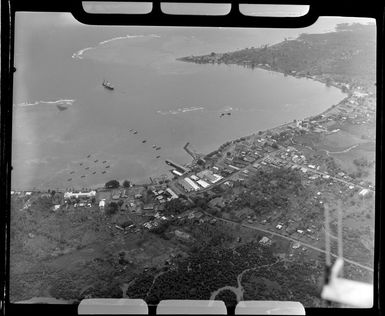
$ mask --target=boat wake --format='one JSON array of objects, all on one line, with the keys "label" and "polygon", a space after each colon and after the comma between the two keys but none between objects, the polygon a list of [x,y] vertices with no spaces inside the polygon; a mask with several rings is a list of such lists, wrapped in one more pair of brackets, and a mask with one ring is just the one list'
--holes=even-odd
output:
[{"label": "boat wake", "polygon": [[84,59],[83,54],[88,50],[96,49],[98,47],[109,43],[115,41],[119,40],[123,40],[137,38],[143,38],[147,37],[154,38],[159,38],[160,36],[155,34],[152,34],[148,35],[129,35],[116,37],[106,40],[99,42],[96,46],[90,47],[85,48],[80,50],[72,55],[72,58],[77,59]]},{"label": "boat wake", "polygon": [[188,112],[197,111],[201,111],[205,109],[204,107],[183,107],[185,108],[180,108],[176,110],[172,110],[166,111],[159,110],[156,112],[162,115],[175,115]]},{"label": "boat wake", "polygon": [[43,100],[32,102],[34,103],[24,102],[13,105],[19,107],[24,107],[35,106],[40,104],[59,105],[64,105],[69,106],[67,105],[71,105],[76,101],[73,99],[58,99],[60,100],[52,101],[43,101]]}]

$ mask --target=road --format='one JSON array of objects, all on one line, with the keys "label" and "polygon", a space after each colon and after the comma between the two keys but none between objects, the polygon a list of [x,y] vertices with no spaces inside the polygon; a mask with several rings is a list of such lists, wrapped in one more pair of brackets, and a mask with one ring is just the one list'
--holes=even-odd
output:
[{"label": "road", "polygon": [[292,165],[296,165],[302,168],[302,167],[307,169],[307,172],[310,172],[323,176],[323,175],[331,177],[328,179],[332,179],[338,181],[347,185],[353,185],[354,187],[358,187],[362,189],[367,189],[372,192],[373,192],[374,194],[375,190],[355,183],[350,182],[345,180],[331,175],[327,173],[321,172],[321,171],[310,168],[308,166],[304,165],[295,164],[289,163]]},{"label": "road", "polygon": [[178,187],[178,191],[182,194],[189,196],[193,195],[197,193],[200,193],[212,190],[215,187],[222,184],[227,181],[232,179],[234,177],[250,167],[252,164],[259,163],[270,157],[271,157],[283,151],[286,148],[281,148],[271,153],[270,153],[263,157],[253,162],[242,168],[241,168],[232,174],[227,177],[224,178],[214,184],[213,184],[206,188],[200,189],[199,191],[186,193],[187,192],[182,192]]},{"label": "road", "polygon": [[[319,248],[307,243],[297,239],[272,231],[265,229],[242,223],[241,224],[234,221],[214,216],[214,215],[205,212],[205,214],[214,218],[221,221],[233,224],[241,225],[241,226],[261,232],[283,238],[290,241],[297,242],[304,246],[325,254],[326,254],[326,250]],[[373,268],[369,267],[366,266],[352,260],[345,258],[343,258],[345,262],[355,265],[371,272],[374,272]],[[336,258],[338,257],[335,253],[330,253],[330,255]]]},{"label": "road", "polygon": [[[262,158],[242,168],[231,175],[221,180],[207,188],[200,190],[197,192],[184,193],[177,185],[173,185],[173,189],[182,194],[186,195],[191,202],[190,196],[195,194],[203,192],[208,191],[221,184],[227,181],[238,174],[245,170],[253,164],[264,160],[269,157],[274,156],[281,152],[286,148],[281,148],[273,152],[268,154]],[[272,231],[262,228],[260,228],[242,223],[241,226],[261,232],[272,235],[280,237],[294,242],[298,242],[304,246],[319,252],[326,254],[325,250],[312,245],[297,239]],[[328,175],[332,179],[344,183],[348,185],[353,185],[357,187],[368,189],[373,192],[375,191],[368,188],[330,175],[307,167],[309,166],[304,166],[298,165],[304,167],[309,171],[321,175]],[[343,258],[345,262],[355,265],[371,272],[374,272],[373,268],[366,266],[352,260],[345,258]],[[212,217],[222,221],[234,224],[239,224],[237,222],[214,216],[211,214],[204,212],[208,215]],[[335,254],[330,252],[330,255],[336,258],[339,257]]]}]

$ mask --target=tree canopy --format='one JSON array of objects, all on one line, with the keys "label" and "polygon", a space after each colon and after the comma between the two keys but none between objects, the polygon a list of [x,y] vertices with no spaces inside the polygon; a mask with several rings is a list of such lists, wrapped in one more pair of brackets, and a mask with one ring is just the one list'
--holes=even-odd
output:
[{"label": "tree canopy", "polygon": [[106,188],[119,188],[120,186],[119,182],[116,180],[112,180],[108,181],[105,185]]}]

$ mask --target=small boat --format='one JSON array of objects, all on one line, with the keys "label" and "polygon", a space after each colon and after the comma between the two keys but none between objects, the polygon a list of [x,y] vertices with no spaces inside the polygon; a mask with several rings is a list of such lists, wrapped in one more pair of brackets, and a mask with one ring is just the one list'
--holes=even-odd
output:
[{"label": "small boat", "polygon": [[148,141],[144,140],[143,139],[142,143],[146,143]]},{"label": "small boat", "polygon": [[155,157],[157,158],[157,159],[161,157],[159,155]]},{"label": "small boat", "polygon": [[98,160],[95,160],[94,163],[98,162]]},{"label": "small boat", "polygon": [[71,181],[73,179],[71,178],[70,178],[66,181]]},{"label": "small boat", "polygon": [[151,147],[155,149],[155,148],[158,146],[154,145]]},{"label": "small boat", "polygon": [[114,90],[114,88],[111,83],[105,80],[104,79],[102,85],[106,88],[110,90]]},{"label": "small boat", "polygon": [[82,164],[84,163],[80,163],[80,166],[84,165]]},{"label": "small boat", "polygon": [[105,174],[106,172],[107,171],[102,171],[102,174]]},{"label": "small boat", "polygon": [[86,157],[89,158],[90,158],[91,155],[90,154]]},{"label": "small boat", "polygon": [[110,165],[109,165],[104,168],[110,168]]},{"label": "small boat", "polygon": [[92,173],[93,175],[96,174],[96,171]]},{"label": "small boat", "polygon": [[156,150],[160,150],[162,148],[160,147],[156,147]]},{"label": "small boat", "polygon": [[130,132],[134,130],[133,129],[129,129]]},{"label": "small boat", "polygon": [[134,130],[133,134],[137,134],[139,132],[135,131]]},{"label": "small boat", "polygon": [[107,162],[105,159],[102,163],[103,163],[103,164]]},{"label": "small boat", "polygon": [[71,171],[70,174],[74,174],[75,172],[76,171]]},{"label": "small boat", "polygon": [[81,178],[85,178],[85,175],[82,175]]},{"label": "small boat", "polygon": [[89,168],[90,167],[86,167],[85,170],[88,170]]}]

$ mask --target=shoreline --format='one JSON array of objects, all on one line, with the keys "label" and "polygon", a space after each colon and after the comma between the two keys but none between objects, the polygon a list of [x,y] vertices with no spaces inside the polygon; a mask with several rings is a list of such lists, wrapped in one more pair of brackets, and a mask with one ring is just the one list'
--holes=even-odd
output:
[{"label": "shoreline", "polygon": [[[297,120],[308,120],[314,117],[326,114],[337,107],[351,97],[354,91],[350,89],[343,91],[343,88],[334,81],[327,86],[336,88],[340,90],[343,94],[346,94],[346,96],[336,104],[331,105],[325,110],[323,112],[314,114]],[[260,131],[264,134],[278,130],[295,123],[292,121],[285,123]],[[306,78],[326,85],[326,82],[321,79],[323,78],[314,78],[310,76],[300,76],[293,74],[287,74],[284,76],[290,76],[295,78],[300,79]],[[148,185],[153,185],[149,182],[149,178],[156,178],[162,176],[158,174],[154,175],[147,176],[147,181],[144,179],[133,184],[138,187]],[[282,71],[261,65],[262,66],[255,66],[255,68],[272,72],[284,74]],[[20,190],[12,189],[12,191],[17,191],[24,192],[28,191],[35,192],[46,192],[49,188],[40,188],[38,189],[30,189],[32,190],[24,189]],[[87,185],[90,189],[97,190],[106,189],[102,183],[92,185]],[[221,150],[219,148],[224,148],[226,144],[232,143],[237,139],[232,139],[218,145],[213,151]],[[239,138],[248,138],[256,135],[256,132],[251,134],[244,135]],[[190,167],[194,160],[190,160],[186,165]],[[231,64],[239,67],[244,65],[243,64],[235,63]],[[54,190],[58,192],[62,191],[65,192],[65,188],[59,188],[59,190]],[[128,178],[123,178],[121,179],[114,179],[121,182]],[[172,174],[167,174],[170,180],[172,179]],[[189,62],[196,63],[192,61],[188,61],[180,60],[185,62]],[[204,156],[206,156],[210,153],[205,153]],[[221,63],[218,63],[219,66]]]}]

